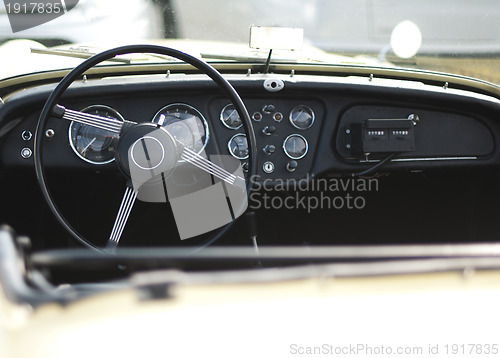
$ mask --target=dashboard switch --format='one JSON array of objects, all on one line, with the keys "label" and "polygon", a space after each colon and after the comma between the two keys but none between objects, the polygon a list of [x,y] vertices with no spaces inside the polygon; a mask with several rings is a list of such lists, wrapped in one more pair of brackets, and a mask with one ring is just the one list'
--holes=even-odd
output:
[{"label": "dashboard switch", "polygon": [[267,155],[270,155],[274,153],[276,149],[277,148],[273,145],[267,145],[263,148],[263,152]]},{"label": "dashboard switch", "polygon": [[294,160],[287,163],[286,168],[288,172],[293,172],[297,169],[298,165],[297,161]]},{"label": "dashboard switch", "polygon": [[21,136],[24,141],[28,141],[31,140],[32,136],[32,135],[31,131],[27,130],[23,131]]},{"label": "dashboard switch", "polygon": [[275,133],[276,131],[276,127],[274,126],[267,126],[262,129],[262,133],[267,136],[269,136]]},{"label": "dashboard switch", "polygon": [[264,106],[263,105],[262,112],[266,114],[270,114],[274,112],[275,112],[275,106],[273,104],[269,104]]}]

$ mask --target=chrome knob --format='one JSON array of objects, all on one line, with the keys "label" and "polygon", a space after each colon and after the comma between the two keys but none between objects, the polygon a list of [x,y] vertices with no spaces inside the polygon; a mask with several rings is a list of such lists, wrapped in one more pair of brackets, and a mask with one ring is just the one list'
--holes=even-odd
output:
[{"label": "chrome knob", "polygon": [[274,153],[276,149],[277,148],[273,145],[267,145],[263,148],[263,152],[267,155],[270,155]]},{"label": "chrome knob", "polygon": [[262,133],[267,136],[269,136],[275,133],[276,131],[276,127],[274,126],[267,126],[262,129]]},{"label": "chrome knob", "polygon": [[297,169],[298,165],[297,161],[294,160],[287,163],[286,168],[288,172],[293,172]]}]

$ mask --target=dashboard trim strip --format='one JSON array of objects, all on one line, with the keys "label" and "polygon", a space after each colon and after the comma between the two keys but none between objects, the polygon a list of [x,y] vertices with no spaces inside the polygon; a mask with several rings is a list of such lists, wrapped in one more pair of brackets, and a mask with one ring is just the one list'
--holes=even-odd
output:
[{"label": "dashboard trim strip", "polygon": [[[428,161],[444,161],[465,160],[477,160],[478,158],[474,156],[464,156],[462,157],[434,157],[412,158],[400,158],[392,159],[391,162],[407,162]],[[376,163],[381,161],[377,159],[369,160],[360,160],[359,163]]]}]

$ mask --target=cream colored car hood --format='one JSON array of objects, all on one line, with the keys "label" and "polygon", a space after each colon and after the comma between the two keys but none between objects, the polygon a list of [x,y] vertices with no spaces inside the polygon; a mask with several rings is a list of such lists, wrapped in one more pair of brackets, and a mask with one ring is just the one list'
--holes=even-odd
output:
[{"label": "cream colored car hood", "polygon": [[35,310],[10,304],[4,298],[0,303],[0,357],[184,357],[216,356],[221,357],[278,357],[303,356],[308,350],[319,349],[326,355],[329,350],[344,350],[343,355],[352,355],[354,349],[370,349],[421,349],[424,356],[436,356],[428,353],[437,346],[444,355],[445,345],[458,344],[498,344],[498,330],[494,328],[500,317],[498,306],[500,299],[500,272],[480,272],[468,274],[448,273],[362,278],[313,279],[262,284],[210,285],[177,286],[170,299],[142,301],[136,289],[97,295],[63,307],[55,304],[40,307]]}]

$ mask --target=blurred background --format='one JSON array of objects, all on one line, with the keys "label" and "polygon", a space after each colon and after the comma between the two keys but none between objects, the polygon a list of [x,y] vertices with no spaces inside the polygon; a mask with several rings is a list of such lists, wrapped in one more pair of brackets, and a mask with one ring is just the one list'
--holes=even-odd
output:
[{"label": "blurred background", "polygon": [[[250,25],[279,26],[303,28],[306,43],[326,51],[346,55],[368,55],[401,66],[441,71],[483,79],[500,84],[499,64],[500,42],[500,2],[496,0],[478,0],[474,1],[454,0],[300,0],[143,0],[64,0],[68,13],[54,20],[33,28],[13,33],[10,27],[6,6],[0,2],[0,43],[16,38],[33,39],[47,46],[75,43],[91,43],[105,40],[118,44],[165,38],[248,43]],[[416,24],[421,32],[422,42],[417,54],[405,59],[396,56],[390,47],[391,34],[396,25],[407,19]],[[35,14],[27,13],[22,11],[11,15],[18,21],[29,22]]]}]

